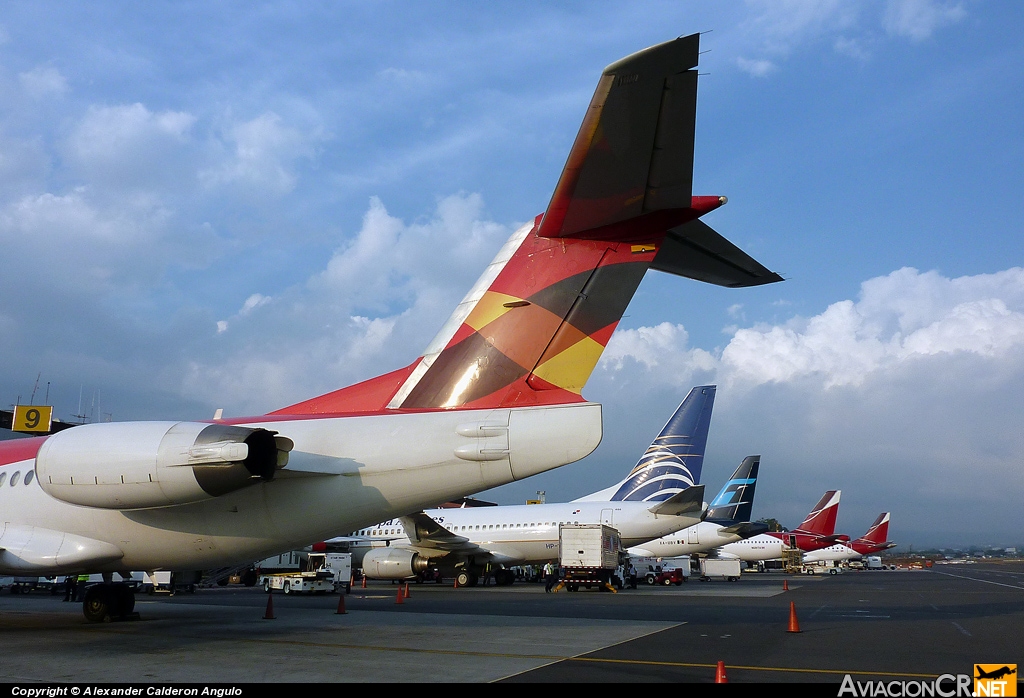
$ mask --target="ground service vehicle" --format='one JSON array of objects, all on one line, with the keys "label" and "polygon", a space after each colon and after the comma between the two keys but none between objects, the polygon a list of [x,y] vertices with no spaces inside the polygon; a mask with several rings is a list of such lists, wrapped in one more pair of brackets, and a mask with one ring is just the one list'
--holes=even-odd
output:
[{"label": "ground service vehicle", "polygon": [[562,585],[570,591],[576,591],[581,586],[588,588],[596,587],[614,591],[612,584],[617,582],[620,587],[623,582],[615,577],[615,573],[619,566],[621,544],[618,530],[603,524],[582,524],[559,526],[559,564],[563,571]]},{"label": "ground service vehicle", "polygon": [[728,581],[738,581],[740,578],[740,560],[736,559],[724,559],[702,558],[700,562],[701,581],[708,581],[714,577],[721,577]]},{"label": "ground service vehicle", "polygon": [[327,565],[326,553],[311,553],[307,558],[305,569],[295,572],[286,572],[265,574],[260,581],[265,591],[269,593],[274,590],[282,590],[285,594],[300,593],[322,593],[335,591],[335,571]]}]

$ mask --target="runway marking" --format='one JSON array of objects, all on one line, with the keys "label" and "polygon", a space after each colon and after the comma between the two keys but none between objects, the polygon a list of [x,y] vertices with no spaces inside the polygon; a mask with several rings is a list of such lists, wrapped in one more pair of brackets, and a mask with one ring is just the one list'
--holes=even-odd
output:
[{"label": "runway marking", "polygon": [[952,621],[952,625],[956,628],[962,633],[967,636],[972,636],[970,632],[965,629],[957,623]]},{"label": "runway marking", "polygon": [[[516,676],[564,661],[582,659],[582,655],[603,650],[638,639],[669,630],[686,624],[688,622],[684,621],[665,628],[648,632],[631,639],[613,643],[597,649],[566,657],[551,657],[552,661],[547,662],[539,666],[493,680],[495,682]],[[518,655],[512,655],[513,657]]]},{"label": "runway marking", "polygon": [[819,612],[828,607],[826,606],[828,605],[823,605],[821,606],[811,613],[810,618],[814,618]]},{"label": "runway marking", "polygon": [[[770,672],[824,674],[904,677],[923,678],[935,678],[937,674],[927,674],[895,672],[801,668],[730,665],[726,669]],[[666,662],[660,661],[612,659],[581,657],[568,658],[572,661],[599,663],[626,664],[673,667],[696,668],[716,668],[718,664],[706,663]]]},{"label": "runway marking", "polygon": [[989,580],[981,579],[948,573],[942,572],[938,572],[936,573],[948,576],[991,584],[1015,589],[1024,590],[1024,587],[997,582]]}]

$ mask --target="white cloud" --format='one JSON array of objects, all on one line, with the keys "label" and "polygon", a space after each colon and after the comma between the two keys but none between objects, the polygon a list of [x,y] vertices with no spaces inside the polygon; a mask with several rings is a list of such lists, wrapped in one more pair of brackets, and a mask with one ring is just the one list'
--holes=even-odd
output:
[{"label": "white cloud", "polygon": [[26,92],[33,98],[40,98],[49,95],[59,95],[64,93],[67,88],[66,78],[55,68],[47,65],[41,65],[29,71],[19,74],[19,79]]},{"label": "white cloud", "polygon": [[[701,356],[701,368],[717,370],[719,382],[746,387],[812,378],[825,388],[863,384],[872,373],[900,370],[901,365],[934,355],[966,353],[982,359],[996,357],[1024,346],[1024,269],[1016,268],[997,273],[949,279],[933,271],[922,273],[909,267],[863,282],[860,299],[835,302],[820,314],[809,319],[795,318],[781,325],[737,329],[719,357]],[[653,327],[628,330],[614,336],[602,365],[618,371],[629,357],[649,368],[668,365],[685,376],[693,372],[692,350],[686,348],[687,338],[684,328],[664,324]]]},{"label": "white cloud", "polygon": [[146,185],[180,178],[182,163],[196,118],[187,112],[171,111],[153,112],[140,103],[111,106],[90,106],[84,116],[71,130],[63,145],[65,159],[90,183],[108,185],[105,189],[113,193]]},{"label": "white cloud", "polygon": [[258,192],[274,195],[283,195],[293,190],[297,181],[295,166],[299,160],[313,157],[314,153],[310,137],[295,128],[286,125],[277,113],[267,112],[249,121],[231,124],[223,135],[224,145],[229,151],[223,162],[200,173],[200,180],[208,186],[235,185]]},{"label": "white cloud", "polygon": [[777,66],[769,60],[762,59],[752,60],[740,56],[736,58],[737,65],[740,69],[754,77],[765,77],[773,72],[777,70]]},{"label": "white cloud", "polygon": [[884,29],[891,35],[906,37],[914,41],[921,41],[928,38],[938,29],[957,23],[966,17],[967,12],[961,2],[945,2],[941,0],[888,0],[882,21]]}]

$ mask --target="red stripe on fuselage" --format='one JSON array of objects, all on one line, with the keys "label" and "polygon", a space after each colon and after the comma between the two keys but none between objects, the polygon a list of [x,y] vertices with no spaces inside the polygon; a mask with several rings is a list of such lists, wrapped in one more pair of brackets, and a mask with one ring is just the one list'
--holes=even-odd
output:
[{"label": "red stripe on fuselage", "polygon": [[40,447],[47,437],[37,437],[9,440],[0,442],[0,465],[6,465],[35,458]]}]

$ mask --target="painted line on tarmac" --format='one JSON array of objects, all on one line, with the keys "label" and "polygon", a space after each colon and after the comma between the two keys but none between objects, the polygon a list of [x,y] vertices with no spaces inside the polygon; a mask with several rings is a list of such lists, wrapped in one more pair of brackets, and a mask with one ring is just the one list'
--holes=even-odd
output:
[{"label": "painted line on tarmac", "polygon": [[601,651],[645,637],[670,630],[687,624],[687,620],[668,627],[641,634],[633,638],[611,643],[609,645],[570,656],[555,658],[548,662],[539,666],[496,679],[495,682],[502,681],[523,674],[556,664],[562,661],[580,660],[584,660],[583,655]]},{"label": "painted line on tarmac", "polygon": [[958,575],[942,572],[936,572],[940,574],[947,576],[981,582],[1014,589],[1024,590],[1024,586],[1012,585],[994,581]]},{"label": "painted line on tarmac", "polygon": [[957,623],[952,621],[952,625],[963,634],[967,636],[972,636],[970,632],[965,629]]},{"label": "painted line on tarmac", "polygon": [[[937,674],[928,674],[897,672],[803,668],[726,665],[727,670],[740,670],[770,672],[820,674],[880,676],[923,678],[935,678]],[[566,659],[566,661],[654,666],[689,668],[716,668],[718,664],[706,663],[695,663],[595,658],[580,656]]]}]

